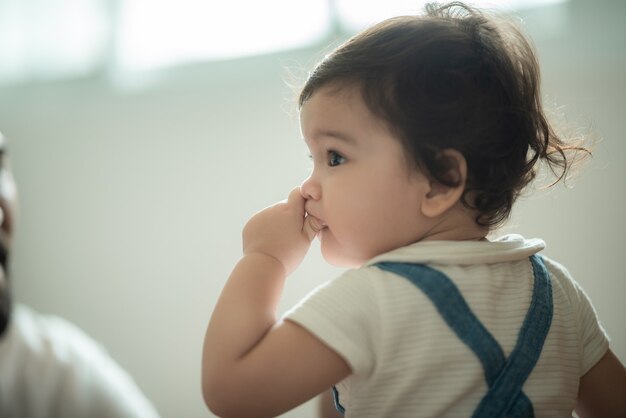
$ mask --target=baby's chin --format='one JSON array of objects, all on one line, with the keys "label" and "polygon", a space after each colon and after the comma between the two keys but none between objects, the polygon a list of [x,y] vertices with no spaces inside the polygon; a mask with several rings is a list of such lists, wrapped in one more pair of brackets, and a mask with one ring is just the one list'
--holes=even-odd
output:
[{"label": "baby's chin", "polygon": [[[351,257],[326,248],[324,246],[322,241],[321,252],[323,257],[326,262],[335,267],[344,268],[358,268],[362,266],[367,260],[357,259],[355,257]],[[324,239],[320,237],[320,240]]]}]

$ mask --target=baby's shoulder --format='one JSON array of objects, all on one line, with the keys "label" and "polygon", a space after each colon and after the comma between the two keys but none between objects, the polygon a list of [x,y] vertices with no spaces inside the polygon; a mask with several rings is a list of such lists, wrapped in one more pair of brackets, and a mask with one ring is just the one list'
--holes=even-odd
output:
[{"label": "baby's shoulder", "polygon": [[554,298],[561,296],[566,298],[568,303],[573,306],[576,306],[582,302],[587,302],[589,298],[581,286],[573,277],[568,269],[562,264],[550,258],[543,256],[543,260],[550,275]]}]

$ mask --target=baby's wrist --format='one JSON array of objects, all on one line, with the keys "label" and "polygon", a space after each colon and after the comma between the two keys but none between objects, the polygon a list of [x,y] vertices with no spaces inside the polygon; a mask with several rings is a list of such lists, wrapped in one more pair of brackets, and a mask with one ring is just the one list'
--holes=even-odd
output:
[{"label": "baby's wrist", "polygon": [[261,269],[274,272],[280,275],[280,277],[285,278],[287,277],[288,273],[287,267],[281,260],[274,256],[268,253],[256,251],[249,251],[244,253],[241,262],[252,263],[258,266],[259,269]]}]

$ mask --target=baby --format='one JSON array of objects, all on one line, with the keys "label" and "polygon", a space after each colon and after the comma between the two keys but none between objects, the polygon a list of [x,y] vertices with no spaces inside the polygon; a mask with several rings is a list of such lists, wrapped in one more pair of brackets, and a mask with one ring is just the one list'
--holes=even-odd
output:
[{"label": "baby", "polygon": [[[539,161],[546,163],[561,181],[584,148],[559,139],[544,115],[539,89],[539,69],[532,47],[515,24],[462,4],[428,5],[425,15],[396,17],[373,26],[338,47],[315,67],[302,89],[299,102],[301,130],[313,162],[312,174],[283,201],[254,215],[243,229],[243,253],[219,297],[206,333],[202,365],[203,394],[210,409],[219,416],[276,416],[332,388],[338,412],[353,417],[495,417],[570,416],[574,410],[581,416],[624,417],[626,406],[626,370],[609,348],[608,339],[586,294],[559,263],[540,255],[545,243],[513,234],[489,241],[486,235],[507,220],[518,194],[534,179]],[[325,261],[349,269],[316,289],[281,319],[275,314],[285,279],[298,267],[314,238],[318,236]]]}]

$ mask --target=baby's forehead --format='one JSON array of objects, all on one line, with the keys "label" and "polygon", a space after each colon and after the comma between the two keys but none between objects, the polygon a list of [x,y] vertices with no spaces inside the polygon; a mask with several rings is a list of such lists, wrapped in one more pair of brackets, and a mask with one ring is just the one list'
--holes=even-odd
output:
[{"label": "baby's forehead", "polygon": [[319,90],[324,90],[327,94],[331,94],[341,96],[345,96],[358,99],[363,100],[363,83],[357,80],[352,80],[339,79],[335,80],[332,80],[324,84]]}]

